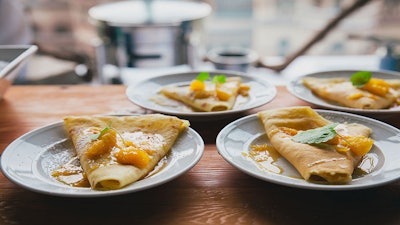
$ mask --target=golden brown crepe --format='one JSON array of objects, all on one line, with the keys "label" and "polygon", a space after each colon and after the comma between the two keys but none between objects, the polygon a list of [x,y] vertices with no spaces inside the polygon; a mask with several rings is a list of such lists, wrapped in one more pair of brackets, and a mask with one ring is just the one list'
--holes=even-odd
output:
[{"label": "golden brown crepe", "polygon": [[381,96],[370,92],[364,89],[353,86],[351,82],[347,79],[341,78],[325,78],[307,77],[302,80],[303,84],[308,88],[314,93],[324,99],[345,106],[352,108],[365,109],[384,109],[388,108],[392,106],[398,102],[400,97],[400,90],[398,85],[400,80],[386,80],[391,86],[389,92]]},{"label": "golden brown crepe", "polygon": [[[174,85],[166,86],[161,89],[160,93],[172,99],[182,102],[198,111],[210,112],[215,111],[223,111],[232,109],[236,101],[239,91],[241,84],[241,77],[230,77],[226,78],[226,82],[217,84],[207,81],[205,83],[205,90],[199,91],[198,92],[191,90],[189,85],[178,86]],[[216,93],[217,91],[222,90],[227,99],[220,99]]]},{"label": "golden brown crepe", "polygon": [[157,164],[170,150],[181,132],[189,126],[189,122],[173,116],[169,116],[158,114],[148,114],[150,115],[130,116],[71,116],[64,118],[65,129],[72,140],[81,165],[86,174],[92,188],[97,189],[119,189],[142,178],[155,168]]},{"label": "golden brown crepe", "polygon": [[[303,131],[324,126],[333,123],[324,118],[309,107],[290,107],[263,111],[258,113],[258,115],[264,127],[269,140],[275,149],[296,168],[303,178],[308,181],[326,181],[333,184],[348,183],[352,178],[352,173],[361,160],[362,156],[356,155],[351,151],[338,152],[336,146],[325,144],[305,144],[296,142],[292,140],[292,135],[285,130],[290,129],[299,131]],[[368,137],[371,132],[370,128],[360,124],[341,124],[340,131],[336,130],[343,136],[361,136]]]}]

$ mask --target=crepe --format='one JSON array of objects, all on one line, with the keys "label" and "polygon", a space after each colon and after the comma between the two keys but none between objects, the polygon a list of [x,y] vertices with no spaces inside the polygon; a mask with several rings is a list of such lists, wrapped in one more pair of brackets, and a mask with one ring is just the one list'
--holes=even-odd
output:
[{"label": "crepe", "polygon": [[364,89],[353,86],[351,82],[348,80],[340,78],[323,78],[307,77],[302,80],[303,84],[308,88],[314,93],[324,99],[345,106],[352,108],[365,109],[385,109],[390,107],[400,101],[400,90],[398,85],[400,80],[387,80],[388,84],[391,86],[389,91],[387,93],[380,95],[376,94]]},{"label": "crepe", "polygon": [[230,77],[226,78],[226,82],[217,84],[208,81],[204,82],[205,86],[204,90],[195,91],[191,90],[190,85],[172,85],[163,87],[160,91],[160,93],[170,98],[181,102],[189,106],[198,111],[210,112],[217,111],[223,111],[232,109],[235,104],[239,91],[241,87],[241,77]]},{"label": "crepe", "polygon": [[69,137],[71,138],[81,165],[87,177],[92,188],[97,189],[119,189],[142,178],[152,171],[160,160],[168,153],[180,134],[184,130],[189,126],[189,122],[173,116],[169,116],[158,114],[148,114],[150,115],[130,116],[70,116],[64,118],[64,125]]},{"label": "crepe", "polygon": [[[333,123],[324,118],[309,107],[290,107],[284,108],[267,110],[258,113],[258,116],[263,125],[270,142],[277,151],[287,160],[293,165],[305,180],[314,182],[325,181],[332,184],[340,184],[349,182],[352,178],[352,174],[355,168],[360,162],[362,155],[356,154],[352,151],[338,151],[338,144],[329,144],[325,143],[317,144],[306,144],[296,142],[292,139],[293,135],[291,132],[296,131],[300,132],[325,126]],[[360,124],[352,123],[354,124],[340,124],[340,130],[336,131],[345,137],[356,136],[368,137],[371,132],[370,128]]]}]

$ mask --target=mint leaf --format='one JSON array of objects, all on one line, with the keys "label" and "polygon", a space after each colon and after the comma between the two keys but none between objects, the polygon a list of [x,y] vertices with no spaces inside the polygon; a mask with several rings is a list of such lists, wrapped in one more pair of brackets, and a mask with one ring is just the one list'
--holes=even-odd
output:
[{"label": "mint leaf", "polygon": [[305,131],[301,131],[294,136],[293,135],[292,140],[299,143],[308,144],[317,144],[329,141],[337,135],[336,131],[334,129],[338,124],[339,123],[334,123],[325,126],[314,129],[307,130]]},{"label": "mint leaf", "polygon": [[110,129],[110,126],[108,126],[106,127],[98,133],[90,136],[91,140],[94,140],[92,141],[96,140],[101,136],[107,131]]},{"label": "mint leaf", "polygon": [[201,72],[201,74],[200,72],[196,78],[196,80],[203,81],[203,82],[207,80],[208,78],[209,80],[209,73],[207,72]]},{"label": "mint leaf", "polygon": [[204,82],[208,80],[209,80],[213,83],[225,83],[226,81],[226,76],[224,75],[216,75],[211,78],[209,73],[207,72],[203,72],[199,73],[195,80],[198,80]]},{"label": "mint leaf", "polygon": [[226,78],[225,75],[217,75],[213,77],[212,82],[213,83],[224,83],[226,82]]},{"label": "mint leaf", "polygon": [[353,86],[359,87],[365,85],[367,83],[368,83],[372,76],[372,73],[368,71],[360,71],[355,73],[350,77],[350,81],[351,81]]}]

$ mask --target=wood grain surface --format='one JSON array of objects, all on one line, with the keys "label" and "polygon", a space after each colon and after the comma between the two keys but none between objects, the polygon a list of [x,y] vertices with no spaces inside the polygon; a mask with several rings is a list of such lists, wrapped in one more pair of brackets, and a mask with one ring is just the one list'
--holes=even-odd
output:
[{"label": "wood grain surface", "polygon": [[[46,224],[167,224],[264,224],[268,225],[289,224],[400,224],[400,181],[383,186],[364,190],[344,191],[326,191],[306,190],[281,186],[254,178],[234,168],[218,154],[215,143],[216,134],[227,124],[244,114],[216,121],[191,122],[191,127],[200,133],[205,142],[205,152],[199,163],[185,174],[165,184],[146,190],[120,196],[96,198],[76,198],[56,197],[32,192],[16,185],[0,174],[0,225],[17,224],[41,225]],[[150,113],[130,102],[125,95],[125,86],[116,85],[102,86],[78,85],[74,86],[12,86],[0,102],[0,148],[1,152],[14,140],[25,133],[42,126],[59,121],[66,115],[101,114],[106,113]],[[251,114],[264,109],[289,106],[305,105],[309,104],[291,95],[283,86],[278,86],[278,96],[270,103],[246,113]],[[400,128],[399,115],[377,118]]]}]

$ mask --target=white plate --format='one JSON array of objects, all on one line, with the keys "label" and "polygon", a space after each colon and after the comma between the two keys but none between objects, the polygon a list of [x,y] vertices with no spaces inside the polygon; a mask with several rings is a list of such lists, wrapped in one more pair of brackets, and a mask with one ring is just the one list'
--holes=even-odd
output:
[{"label": "white plate", "polygon": [[41,193],[50,195],[72,197],[98,197],[125,194],[142,190],[157,186],[167,182],[181,175],[193,167],[200,159],[204,150],[204,143],[199,134],[190,128],[181,134],[172,148],[170,153],[167,157],[167,165],[158,172],[150,176],[118,190],[103,191],[99,191],[88,188],[71,187],[56,180],[51,176],[52,171],[69,160],[74,153],[72,142],[67,136],[63,127],[63,122],[53,124],[42,127],[25,134],[11,143],[3,152],[1,158],[1,168],[5,176],[18,185],[30,190]]},{"label": "white plate", "polygon": [[139,84],[128,86],[126,93],[127,97],[134,103],[142,107],[153,111],[182,117],[215,119],[224,116],[235,114],[261,106],[273,100],[277,92],[275,87],[264,80],[229,71],[212,71],[214,72],[209,72],[211,76],[218,74],[223,74],[229,77],[236,76],[242,78],[242,82],[250,85],[249,97],[248,101],[236,107],[231,110],[215,112],[191,112],[181,111],[172,107],[162,106],[150,100],[152,98],[157,95],[160,89],[166,85],[177,84],[189,84],[194,79],[195,79],[200,72],[189,72],[166,75],[159,76],[148,79],[138,83]]},{"label": "white plate", "polygon": [[[361,109],[351,108],[330,103],[319,97],[313,94],[311,90],[304,86],[301,80],[306,77],[329,78],[337,78],[335,77],[343,78],[341,77],[350,79],[351,75],[359,71],[355,70],[344,70],[342,71],[331,71],[319,72],[306,75],[298,78],[289,82],[287,86],[288,91],[297,97],[303,100],[316,105],[326,108],[343,111],[366,114],[366,113],[383,114],[387,114],[396,113],[400,112],[400,107],[397,107],[389,109],[377,109],[379,110],[371,109]],[[370,71],[373,73],[373,77],[377,78],[386,79],[400,79],[400,74],[396,72],[382,71]]]},{"label": "white plate", "polygon": [[373,119],[347,113],[323,110],[315,110],[324,117],[332,121],[341,123],[350,122],[361,123],[371,128],[373,132],[371,136],[375,141],[370,153],[378,159],[371,173],[353,179],[350,183],[341,185],[318,184],[305,181],[289,162],[282,157],[277,161],[278,165],[284,172],[280,174],[260,169],[255,162],[243,154],[248,152],[253,144],[265,143],[267,140],[264,129],[256,114],[241,118],[231,123],[221,130],[216,139],[216,145],[221,156],[232,165],[238,169],[250,175],[263,180],[287,186],[306,189],[325,190],[347,190],[368,188],[385,184],[400,178],[400,153],[399,149],[400,139],[400,130],[389,125]]}]

